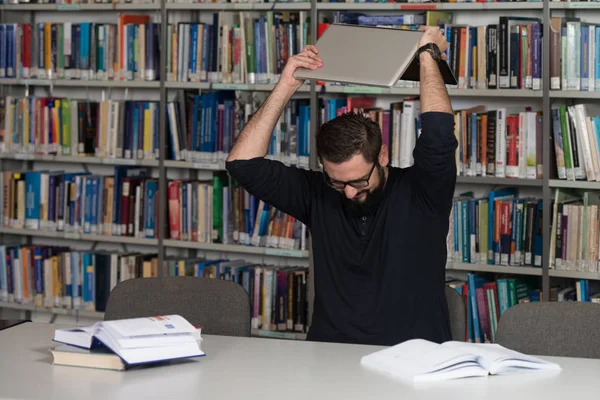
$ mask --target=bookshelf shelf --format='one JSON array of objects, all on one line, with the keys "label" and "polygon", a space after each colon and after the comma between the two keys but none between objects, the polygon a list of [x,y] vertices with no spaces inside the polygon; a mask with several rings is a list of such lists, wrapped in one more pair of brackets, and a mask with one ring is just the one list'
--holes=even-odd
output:
[{"label": "bookshelf shelf", "polygon": [[251,335],[255,337],[272,338],[294,340],[306,340],[306,333],[293,332],[279,331],[270,331],[258,329],[251,329]]},{"label": "bookshelf shelf", "polygon": [[148,11],[160,9],[160,3],[156,2],[157,3],[133,3],[111,4],[30,4],[8,4],[0,5],[0,11],[14,11],[18,12],[23,11],[57,11],[61,12],[68,11],[121,11],[130,10],[141,11],[148,10]]},{"label": "bookshelf shelf", "polygon": [[[448,89],[448,92],[451,97],[491,97],[514,98],[542,98],[543,93],[541,91],[514,89]],[[357,86],[331,85],[325,85],[324,93],[364,94],[377,95],[395,95],[414,96],[419,95],[419,88],[394,87],[392,88],[367,87]]]},{"label": "bookshelf shelf", "polygon": [[600,280],[600,273],[573,271],[569,271],[550,269],[549,272],[550,277],[561,278],[587,279],[588,280]]},{"label": "bookshelf shelf", "polygon": [[543,185],[543,181],[538,179],[527,179],[505,178],[490,177],[474,176],[457,176],[457,183],[468,184],[481,184],[498,185],[511,186],[534,187],[540,187]]},{"label": "bookshelf shelf", "polygon": [[452,263],[448,263],[446,267],[447,270],[478,272],[483,272],[505,274],[525,275],[542,276],[542,268],[532,267],[510,266],[478,264],[464,263]]},{"label": "bookshelf shelf", "polygon": [[600,182],[586,181],[576,181],[560,180],[554,179],[549,181],[549,186],[553,188],[562,188],[581,189],[600,190]]},{"label": "bookshelf shelf", "polygon": [[472,11],[493,10],[541,10],[544,4],[540,1],[538,2],[527,2],[475,3],[426,3],[422,4],[414,3],[335,3],[317,3],[317,10],[322,11],[386,11],[395,10],[399,11],[442,10],[468,10]]},{"label": "bookshelf shelf", "polygon": [[12,302],[0,302],[0,308],[34,312],[50,314],[61,315],[90,318],[97,319],[103,319],[105,313],[101,312],[93,312],[76,309],[69,309],[57,307],[39,307],[33,304],[24,304]]},{"label": "bookshelf shelf", "polygon": [[0,234],[41,237],[61,239],[90,241],[95,242],[116,243],[133,245],[152,246],[158,246],[158,239],[148,239],[124,236],[98,235],[73,233],[55,232],[36,230],[10,228],[2,227],[0,230]]},{"label": "bookshelf shelf", "polygon": [[[309,257],[309,252],[307,251],[239,245],[235,244],[203,243],[166,239],[164,242],[165,247],[189,249],[232,253],[253,254],[291,258],[305,259]],[[0,234],[41,237],[50,238],[87,241],[98,242],[148,246],[157,246],[159,240],[124,236],[99,235],[72,233],[42,231],[1,227]]]},{"label": "bookshelf shelf", "polygon": [[42,86],[73,87],[79,87],[84,88],[88,87],[101,88],[132,88],[159,89],[160,85],[160,81],[146,81],[126,80],[122,81],[116,80],[78,80],[58,79],[54,80],[44,79],[25,79],[3,78],[0,81],[0,85]]},{"label": "bookshelf shelf", "polygon": [[[251,91],[265,91],[269,92],[273,90],[276,84],[257,84],[235,83],[218,83],[196,82],[184,82],[170,81],[165,83],[165,87],[169,89],[195,89],[228,90]],[[306,84],[296,92],[303,93],[310,93],[310,85]]]},{"label": "bookshelf shelf", "polygon": [[549,97],[557,99],[600,99],[600,92],[580,91],[570,91],[557,90],[553,91],[549,91]]},{"label": "bookshelf shelf", "polygon": [[279,3],[271,2],[269,3],[166,3],[166,10],[175,10],[190,11],[194,10],[201,11],[242,11],[246,10],[259,11],[282,10],[293,11],[306,11],[311,9],[311,2],[295,2]]},{"label": "bookshelf shelf", "polygon": [[234,253],[253,254],[291,258],[305,259],[309,257],[309,252],[307,251],[273,248],[249,246],[233,244],[203,243],[199,243],[186,241],[166,239],[164,242],[165,247],[190,249],[221,252]]},{"label": "bookshelf shelf", "polygon": [[567,9],[574,10],[578,9],[587,10],[592,10],[596,9],[600,10],[600,3],[590,2],[585,1],[571,2],[557,2],[551,1],[549,4],[549,9]]},{"label": "bookshelf shelf", "polygon": [[217,171],[224,170],[225,168],[224,162],[219,163],[203,162],[178,161],[169,160],[165,160],[164,164],[166,168],[181,169],[189,169],[204,170]]},{"label": "bookshelf shelf", "polygon": [[4,153],[0,155],[0,159],[22,161],[38,161],[62,163],[91,164],[100,164],[120,166],[137,166],[158,167],[158,160],[123,159],[80,156],[39,155],[23,153],[13,154],[15,153],[8,154]]}]

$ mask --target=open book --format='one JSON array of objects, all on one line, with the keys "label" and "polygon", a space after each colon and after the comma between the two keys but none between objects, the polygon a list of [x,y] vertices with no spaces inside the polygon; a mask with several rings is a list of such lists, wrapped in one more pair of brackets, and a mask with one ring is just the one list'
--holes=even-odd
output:
[{"label": "open book", "polygon": [[497,344],[486,344],[451,341],[440,344],[420,339],[413,339],[364,356],[361,360],[361,364],[366,367],[389,375],[414,382],[427,382],[461,378],[526,372],[536,370],[561,370],[560,366],[556,364],[511,350]]},{"label": "open book", "polygon": [[93,326],[68,329],[60,329],[55,331],[54,341],[70,345],[88,349],[104,346],[116,354],[128,365],[132,365],[203,356],[200,346],[200,331],[182,317],[177,315],[162,316],[105,321],[96,322]]}]

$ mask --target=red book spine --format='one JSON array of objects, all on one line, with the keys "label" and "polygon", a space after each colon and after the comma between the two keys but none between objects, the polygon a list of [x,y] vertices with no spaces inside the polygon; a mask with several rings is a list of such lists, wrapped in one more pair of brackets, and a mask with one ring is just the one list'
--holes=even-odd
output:
[{"label": "red book spine", "polygon": [[179,191],[180,182],[176,182],[169,183],[168,192],[169,216],[169,221],[170,239],[177,240],[181,240],[180,219],[180,201],[179,197],[180,189]]},{"label": "red book spine", "polygon": [[31,24],[23,24],[23,31],[22,50],[21,54],[22,60],[23,74],[23,78],[27,79],[30,78],[31,58]]}]

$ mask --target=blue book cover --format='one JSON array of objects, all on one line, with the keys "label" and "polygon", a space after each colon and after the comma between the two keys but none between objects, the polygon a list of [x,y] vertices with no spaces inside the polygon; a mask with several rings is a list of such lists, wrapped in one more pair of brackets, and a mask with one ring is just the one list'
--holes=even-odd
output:
[{"label": "blue book cover", "polygon": [[86,235],[91,233],[91,224],[93,213],[95,212],[94,197],[94,177],[86,177],[82,183],[84,186],[85,184],[82,200],[85,204],[83,212],[83,231]]},{"label": "blue book cover", "polygon": [[490,191],[488,195],[488,264],[499,264],[499,262],[495,262],[495,255],[499,253],[500,247],[500,243],[494,240],[495,200],[516,197],[517,195],[517,188],[504,188],[493,191]]},{"label": "blue book cover", "polygon": [[80,25],[80,68],[82,72],[90,69],[90,23],[81,22]]},{"label": "blue book cover", "polygon": [[479,276],[472,273],[468,273],[468,279],[469,291],[468,298],[471,308],[471,314],[473,321],[473,337],[475,343],[483,343],[484,339],[481,331],[480,330],[479,314],[478,309],[476,294],[476,289],[482,287],[486,280]]},{"label": "blue book cover", "polygon": [[154,233],[156,226],[155,216],[156,204],[157,198],[156,200],[157,184],[158,182],[154,180],[146,180],[145,206],[146,204],[145,219],[145,227],[146,231],[145,236],[147,238],[154,238]]},{"label": "blue book cover", "polygon": [[75,307],[78,305],[80,305],[82,293],[82,281],[81,277],[82,275],[80,253],[78,252],[71,252],[71,262],[72,284],[72,290],[73,306]]},{"label": "blue book cover", "polygon": [[207,73],[209,69],[210,61],[210,48],[209,44],[212,40],[212,32],[211,28],[209,24],[203,24],[203,37],[202,52],[201,75],[201,80],[205,82],[208,78],[207,77]]},{"label": "blue book cover", "polygon": [[582,91],[588,91],[589,89],[589,29],[589,25],[581,24],[580,31],[581,36],[580,47],[580,54],[581,58],[580,67],[580,87]]},{"label": "blue book cover", "polygon": [[7,57],[7,35],[6,24],[0,24],[0,49],[3,51],[0,51],[0,78],[6,77]]},{"label": "blue book cover", "polygon": [[12,78],[16,77],[16,24],[7,24],[5,30],[6,28],[6,54],[7,52],[6,61],[6,78]]},{"label": "blue book cover", "polygon": [[0,245],[0,301],[4,302],[8,302],[8,281],[7,266],[6,249],[6,245]]},{"label": "blue book cover", "polygon": [[34,171],[25,173],[25,187],[26,185],[25,194],[25,229],[38,230],[40,229],[40,211],[41,195],[40,191],[41,183],[41,171]]},{"label": "blue book cover", "polygon": [[42,299],[42,303],[43,305],[44,289],[44,266],[43,268],[44,258],[42,252],[42,248],[38,247],[34,247],[34,257],[35,279],[35,292],[37,297]]},{"label": "blue book cover", "polygon": [[199,28],[198,24],[193,24],[189,25],[190,29],[191,43],[189,50],[190,56],[188,69],[189,69],[191,77],[195,77],[198,72],[196,67],[197,65],[198,41],[198,28]]},{"label": "blue book cover", "polygon": [[94,266],[94,257],[93,253],[85,252],[83,254],[83,299],[84,307],[90,307],[94,302],[95,297]]},{"label": "blue book cover", "polygon": [[96,226],[96,233],[102,236],[103,232],[104,214],[104,176],[100,176],[96,178],[97,182],[97,214],[96,218],[94,222]]}]

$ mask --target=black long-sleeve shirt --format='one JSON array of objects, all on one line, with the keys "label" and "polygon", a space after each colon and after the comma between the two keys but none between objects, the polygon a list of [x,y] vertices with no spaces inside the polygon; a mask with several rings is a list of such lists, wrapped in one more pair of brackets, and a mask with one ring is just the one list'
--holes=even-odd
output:
[{"label": "black long-sleeve shirt", "polygon": [[450,325],[444,288],[445,284],[446,240],[456,179],[454,119],[450,113],[428,112],[421,115],[422,132],[413,151],[414,165],[403,169],[390,167],[382,201],[374,215],[358,216],[348,211],[339,192],[325,183],[321,172],[288,167],[279,162],[261,158],[228,162],[225,168],[251,194],[302,221],[311,232],[314,265],[315,307],[307,340],[383,345],[393,345],[412,338],[421,338],[437,342],[451,340]]}]

